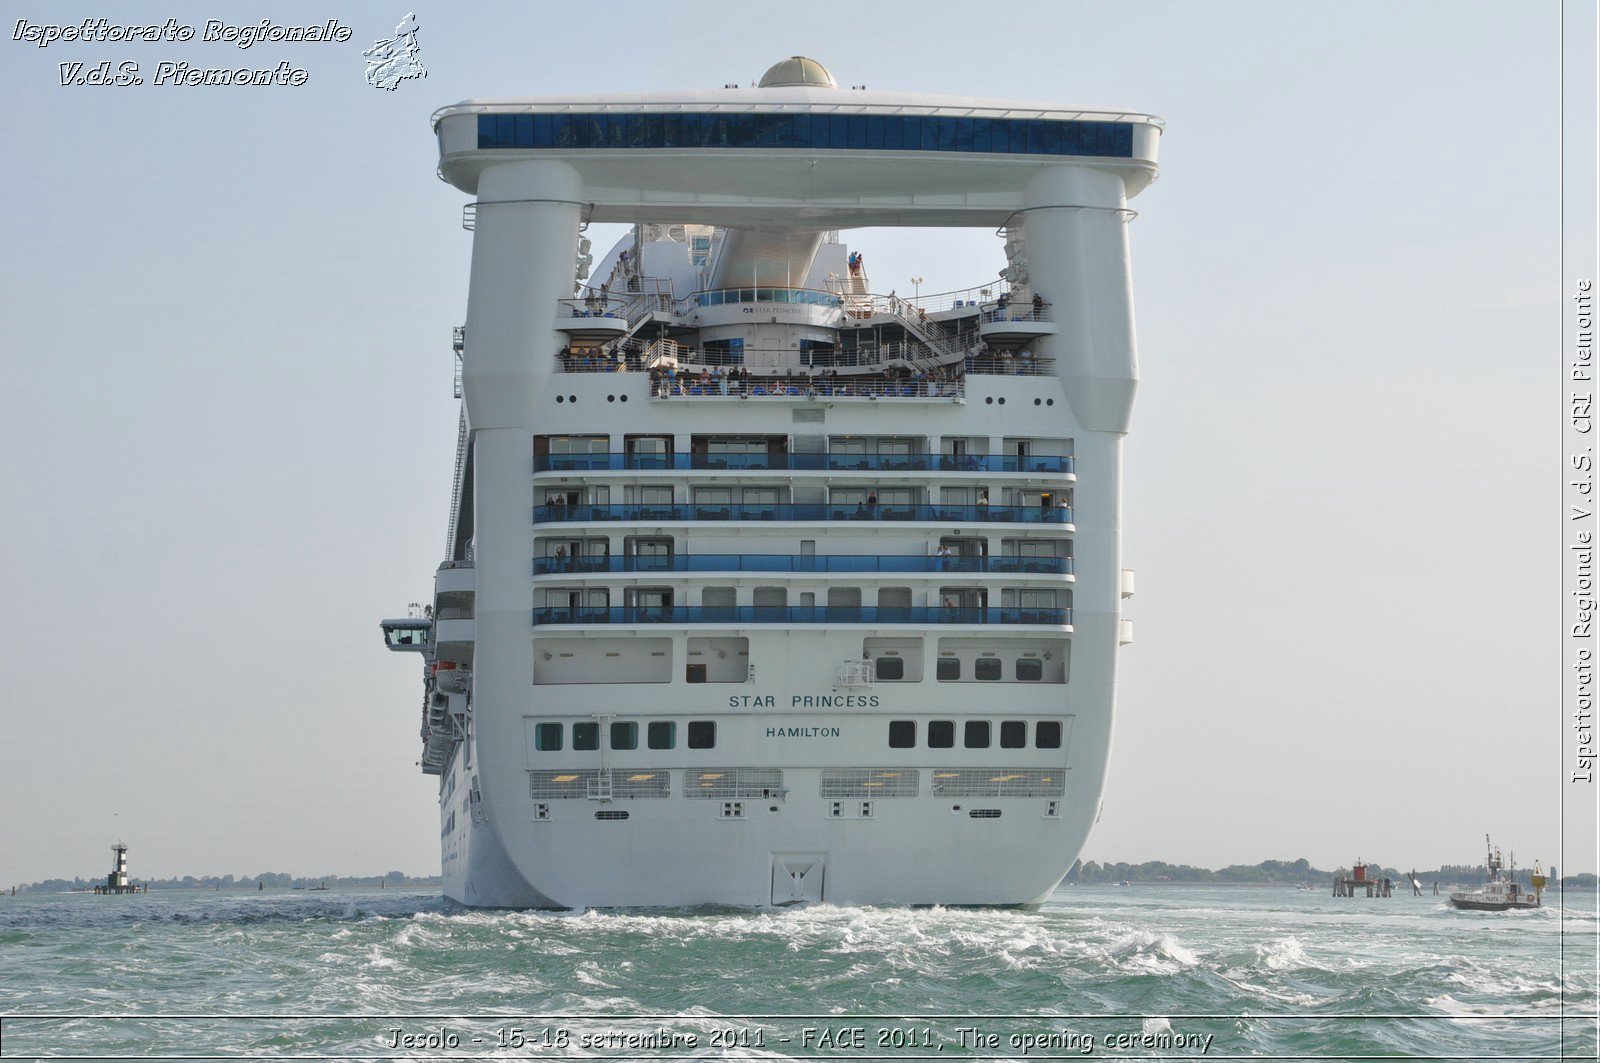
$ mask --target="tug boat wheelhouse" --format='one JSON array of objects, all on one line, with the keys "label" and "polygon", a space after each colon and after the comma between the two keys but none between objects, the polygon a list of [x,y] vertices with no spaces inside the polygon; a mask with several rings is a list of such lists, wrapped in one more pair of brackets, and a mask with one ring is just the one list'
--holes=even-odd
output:
[{"label": "tug boat wheelhouse", "polygon": [[[533,907],[831,903],[1028,905],[1044,900],[1072,865],[1098,815],[1110,744],[1118,647],[1131,641],[1132,574],[1121,566],[1120,458],[1136,384],[1126,202],[1155,178],[1160,121],[1141,114],[839,88],[821,64],[798,57],[776,64],[754,89],[461,102],[434,115],[442,178],[469,194],[473,252],[466,324],[455,333],[461,420],[449,533],[431,604],[382,625],[389,648],[423,659],[423,771],[438,776],[445,893],[467,905]],[[996,229],[1000,276],[967,290],[909,298],[874,293],[848,231],[870,225]],[[626,223],[630,233],[595,264],[589,224]]]}]

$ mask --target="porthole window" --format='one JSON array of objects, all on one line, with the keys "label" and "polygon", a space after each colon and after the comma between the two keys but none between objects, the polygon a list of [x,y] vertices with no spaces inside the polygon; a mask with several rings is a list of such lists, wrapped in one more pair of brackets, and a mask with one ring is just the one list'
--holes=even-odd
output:
[{"label": "porthole window", "polygon": [[994,399],[992,396],[985,399],[986,404],[993,404]]},{"label": "porthole window", "polygon": [[615,394],[608,394],[607,399],[608,402],[615,402]]},{"label": "porthole window", "polygon": [[556,396],[556,400],[558,404],[563,403],[565,400],[563,396]]},{"label": "porthole window", "polygon": [[1037,406],[1041,405],[1041,399],[1036,397],[1033,401],[1033,405]]},{"label": "porthole window", "polygon": [[1035,747],[1043,749],[1056,749],[1061,747],[1062,729],[1060,721],[1040,721],[1036,724],[1035,733]]},{"label": "porthole window", "polygon": [[952,748],[954,744],[954,722],[947,720],[934,720],[929,722],[927,730],[928,744],[929,748]]},{"label": "porthole window", "polygon": [[914,748],[916,743],[916,722],[911,720],[890,720],[888,739],[890,748]]}]

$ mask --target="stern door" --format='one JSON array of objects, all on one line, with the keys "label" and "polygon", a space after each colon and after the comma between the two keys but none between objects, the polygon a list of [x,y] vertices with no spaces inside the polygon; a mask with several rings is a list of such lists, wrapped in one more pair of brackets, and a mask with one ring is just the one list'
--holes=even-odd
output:
[{"label": "stern door", "polygon": [[774,854],[772,858],[772,881],[771,902],[775,907],[808,902],[821,902],[824,898],[825,854],[812,853],[808,854]]}]

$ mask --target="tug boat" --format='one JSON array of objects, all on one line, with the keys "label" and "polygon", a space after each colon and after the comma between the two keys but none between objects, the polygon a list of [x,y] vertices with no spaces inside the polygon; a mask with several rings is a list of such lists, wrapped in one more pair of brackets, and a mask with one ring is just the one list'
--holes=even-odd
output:
[{"label": "tug boat", "polygon": [[1458,909],[1477,911],[1499,911],[1541,908],[1541,895],[1546,879],[1537,861],[1531,878],[1532,894],[1525,890],[1515,880],[1514,854],[1509,862],[1503,860],[1500,849],[1493,847],[1488,835],[1485,835],[1487,882],[1476,890],[1451,892],[1450,903]]}]

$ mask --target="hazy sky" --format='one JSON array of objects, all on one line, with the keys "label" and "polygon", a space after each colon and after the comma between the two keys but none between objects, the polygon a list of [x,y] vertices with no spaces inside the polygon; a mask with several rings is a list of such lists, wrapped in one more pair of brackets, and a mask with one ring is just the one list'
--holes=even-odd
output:
[{"label": "hazy sky", "polygon": [[[385,653],[375,622],[426,596],[442,552],[455,434],[449,329],[463,321],[471,237],[459,227],[463,196],[437,180],[429,112],[467,97],[719,87],[798,52],[821,59],[844,85],[1129,108],[1165,117],[1161,180],[1137,199],[1132,235],[1142,381],[1126,452],[1126,560],[1139,574],[1104,815],[1086,857],[1221,864],[1303,856],[1327,868],[1361,858],[1409,868],[1477,860],[1485,830],[1527,862],[1556,859],[1564,757],[1559,614],[1562,275],[1558,247],[1558,9],[1553,3],[1073,3],[986,9],[969,4],[812,2],[766,18],[767,4],[704,2],[676,12],[657,3],[417,5],[425,79],[380,92],[364,84],[361,50],[388,34],[411,5],[194,4],[9,4],[0,57],[0,293],[4,519],[0,542],[13,576],[0,630],[10,653],[0,789],[0,883],[105,873],[110,840],[128,839],[135,875],[438,871],[437,782],[417,770],[420,690],[415,660]],[[340,19],[355,32],[349,44],[30,44],[10,39],[16,21],[261,19],[284,24]],[[986,283],[1003,262],[992,232],[870,230],[845,236],[868,255],[874,288],[931,292]],[[302,87],[60,87],[57,63],[102,60],[270,67],[285,59],[310,72]],[[1563,870],[1594,870],[1593,833],[1577,832]],[[1592,234],[1590,199],[1567,223]],[[1567,794],[1592,809],[1593,787]]]}]

